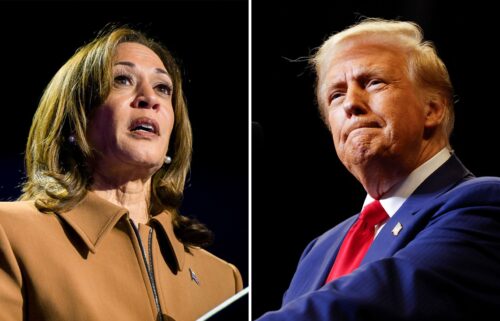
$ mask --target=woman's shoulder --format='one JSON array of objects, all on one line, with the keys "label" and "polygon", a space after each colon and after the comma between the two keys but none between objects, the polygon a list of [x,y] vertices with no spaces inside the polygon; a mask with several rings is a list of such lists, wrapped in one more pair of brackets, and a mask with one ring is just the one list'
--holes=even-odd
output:
[{"label": "woman's shoulder", "polygon": [[197,260],[201,260],[209,264],[219,265],[223,266],[227,266],[229,267],[233,265],[215,255],[208,251],[202,248],[198,247],[189,247],[189,251],[193,257],[197,259]]},{"label": "woman's shoulder", "polygon": [[15,231],[19,231],[19,227],[23,227],[27,233],[32,227],[43,225],[43,221],[53,221],[53,215],[40,212],[35,206],[33,201],[13,201],[11,202],[0,202],[0,226],[5,230],[14,229]]},{"label": "woman's shoulder", "polygon": [[198,247],[190,248],[191,255],[188,255],[192,261],[196,261],[196,265],[204,267],[202,269],[210,272],[221,275],[234,279],[235,284],[236,292],[242,289],[243,286],[241,274],[236,266],[218,257],[204,249]]},{"label": "woman's shoulder", "polygon": [[14,220],[26,218],[28,216],[34,216],[40,214],[39,210],[35,206],[33,201],[11,201],[7,202],[0,202],[0,222],[4,220],[10,220],[14,219]]}]

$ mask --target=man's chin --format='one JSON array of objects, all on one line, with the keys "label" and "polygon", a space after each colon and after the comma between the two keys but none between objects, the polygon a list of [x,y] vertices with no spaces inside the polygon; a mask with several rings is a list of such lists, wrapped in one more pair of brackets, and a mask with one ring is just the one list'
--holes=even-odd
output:
[{"label": "man's chin", "polygon": [[343,158],[343,162],[346,167],[349,168],[352,166],[362,166],[366,165],[372,161],[372,160],[377,158],[377,153],[371,144],[365,144],[363,145],[358,145],[353,148],[348,149],[345,154]]}]

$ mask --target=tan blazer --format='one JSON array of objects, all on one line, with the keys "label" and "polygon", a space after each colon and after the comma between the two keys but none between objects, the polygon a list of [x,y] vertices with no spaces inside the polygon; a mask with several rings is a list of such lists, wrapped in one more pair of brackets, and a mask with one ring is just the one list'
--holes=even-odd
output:
[{"label": "tan blazer", "polygon": [[77,321],[112,320],[129,321],[157,320],[159,306],[164,321],[194,320],[241,289],[243,285],[239,271],[232,265],[199,248],[191,248],[188,252],[174,234],[170,214],[165,212],[152,218],[148,225],[140,225],[136,230],[128,217],[127,210],[110,203],[89,192],[85,199],[73,210],[59,214],[45,214],[38,211],[32,202],[16,202],[0,203],[0,321],[38,320],[63,321]]}]

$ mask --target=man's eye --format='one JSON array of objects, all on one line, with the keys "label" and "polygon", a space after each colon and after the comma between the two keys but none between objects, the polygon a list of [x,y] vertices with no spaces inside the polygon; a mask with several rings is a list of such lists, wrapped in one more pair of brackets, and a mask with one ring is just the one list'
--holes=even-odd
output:
[{"label": "man's eye", "polygon": [[340,92],[335,92],[330,95],[329,100],[330,103],[344,96],[344,93]]},{"label": "man's eye", "polygon": [[384,84],[384,82],[382,80],[378,79],[373,79],[368,82],[367,87],[377,86],[378,85]]}]

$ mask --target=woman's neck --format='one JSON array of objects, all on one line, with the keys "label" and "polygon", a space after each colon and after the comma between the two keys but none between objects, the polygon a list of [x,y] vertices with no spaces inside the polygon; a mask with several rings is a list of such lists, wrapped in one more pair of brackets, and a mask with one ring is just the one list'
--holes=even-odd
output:
[{"label": "woman's neck", "polygon": [[131,180],[129,181],[121,179],[107,177],[98,173],[95,173],[93,178],[94,180],[90,190],[94,191],[98,196],[111,202],[112,203],[125,208],[129,211],[129,217],[137,224],[141,223],[146,224],[149,218],[149,208],[151,177],[145,180],[141,179]]}]

